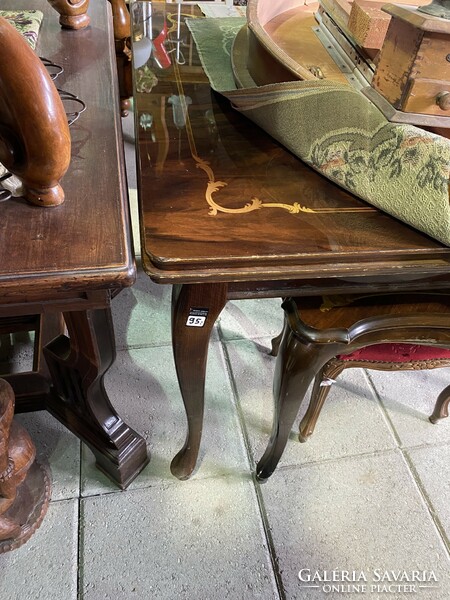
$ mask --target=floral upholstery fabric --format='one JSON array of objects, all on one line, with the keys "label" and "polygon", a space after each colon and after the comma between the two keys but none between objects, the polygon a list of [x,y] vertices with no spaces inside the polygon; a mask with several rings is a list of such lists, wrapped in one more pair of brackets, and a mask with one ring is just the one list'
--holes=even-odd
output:
[{"label": "floral upholstery fabric", "polygon": [[24,37],[31,47],[33,49],[35,49],[38,37],[40,27],[43,17],[43,13],[38,10],[5,11],[4,10],[0,10],[0,16],[3,17],[16,27],[16,28]]},{"label": "floral upholstery fabric", "polygon": [[190,19],[186,22],[192,33],[204,68],[212,87],[230,100],[234,108],[252,120],[302,160],[343,188],[450,247],[450,140],[411,125],[390,123],[379,110],[360,92],[347,85],[325,80],[295,81],[237,89],[231,61],[231,49],[235,36],[246,23],[246,19],[236,18]]}]

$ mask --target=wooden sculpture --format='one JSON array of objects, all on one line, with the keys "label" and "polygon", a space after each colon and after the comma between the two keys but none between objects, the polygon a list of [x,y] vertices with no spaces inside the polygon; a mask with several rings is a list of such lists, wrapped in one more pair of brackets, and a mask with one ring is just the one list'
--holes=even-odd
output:
[{"label": "wooden sculpture", "polygon": [[35,532],[45,515],[50,498],[50,481],[47,471],[35,463],[35,448],[27,431],[14,420],[14,394],[10,385],[4,380],[0,378],[0,553],[19,547]]},{"label": "wooden sculpture", "polygon": [[8,21],[0,16],[0,38],[2,42],[2,59],[0,63],[0,162],[12,173],[20,178],[24,185],[24,197],[32,203],[41,206],[53,206],[61,204],[64,199],[64,192],[59,182],[69,166],[71,145],[70,135],[65,111],[57,90],[41,61],[21,35]]},{"label": "wooden sculpture", "polygon": [[63,28],[76,30],[84,28],[90,24],[90,17],[86,14],[89,6],[89,0],[48,0],[49,4],[60,14],[59,22]]}]

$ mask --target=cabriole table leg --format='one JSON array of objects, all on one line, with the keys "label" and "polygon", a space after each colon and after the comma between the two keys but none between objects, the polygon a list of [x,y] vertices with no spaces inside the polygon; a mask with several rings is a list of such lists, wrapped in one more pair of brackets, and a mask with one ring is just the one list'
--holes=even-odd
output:
[{"label": "cabriole table leg", "polygon": [[204,390],[208,347],[211,331],[216,320],[226,303],[227,297],[227,284],[197,284],[191,285],[174,286],[172,300],[172,340],[175,363],[179,384],[185,407],[188,425],[187,437],[183,447],[173,459],[171,465],[171,473],[179,479],[188,479],[195,468],[199,450],[202,432],[204,405]]}]

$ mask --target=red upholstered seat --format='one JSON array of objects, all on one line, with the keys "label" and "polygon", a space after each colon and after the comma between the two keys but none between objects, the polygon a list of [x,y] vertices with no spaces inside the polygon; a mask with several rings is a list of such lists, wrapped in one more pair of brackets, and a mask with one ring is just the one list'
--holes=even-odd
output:
[{"label": "red upholstered seat", "polygon": [[339,355],[337,358],[344,361],[366,361],[375,362],[406,363],[416,361],[439,360],[450,359],[450,349],[446,349],[429,346],[415,344],[395,343],[384,343],[367,346],[346,355]]},{"label": "red upholstered seat", "polygon": [[[450,367],[450,349],[447,349],[419,344],[403,343],[381,343],[363,347],[346,355],[340,354],[326,363],[316,376],[308,408],[301,422],[299,437],[300,441],[305,442],[312,434],[331,385],[344,369],[354,367],[359,367],[389,371],[432,369],[440,367]],[[429,418],[430,422],[435,423],[448,416],[448,406],[450,402],[450,385],[438,396],[433,413]]]},{"label": "red upholstered seat", "polygon": [[[282,305],[285,312],[284,332],[272,341],[272,353],[277,354],[281,343],[282,350],[277,367],[277,392],[292,411],[291,399],[297,393],[301,400],[306,392],[305,386],[314,378],[309,405],[301,420],[299,439],[304,443],[312,434],[332,385],[346,368],[359,368],[384,371],[412,371],[450,368],[450,295],[447,290],[443,292],[425,292],[406,294],[389,293],[359,296],[336,296],[309,300],[301,298],[286,298]],[[437,397],[430,420],[433,424],[449,416],[450,396],[450,384]],[[337,353],[325,362],[320,362],[333,352]]]}]

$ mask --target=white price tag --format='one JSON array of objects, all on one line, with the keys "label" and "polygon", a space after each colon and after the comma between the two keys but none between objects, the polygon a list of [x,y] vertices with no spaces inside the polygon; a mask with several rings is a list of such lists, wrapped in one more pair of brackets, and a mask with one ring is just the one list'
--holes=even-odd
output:
[{"label": "white price tag", "polygon": [[200,308],[190,308],[188,317],[186,322],[186,326],[191,327],[203,327],[206,321],[208,314],[208,309]]},{"label": "white price tag", "polygon": [[203,317],[189,316],[187,320],[186,325],[192,327],[203,327],[205,323],[207,317]]}]

